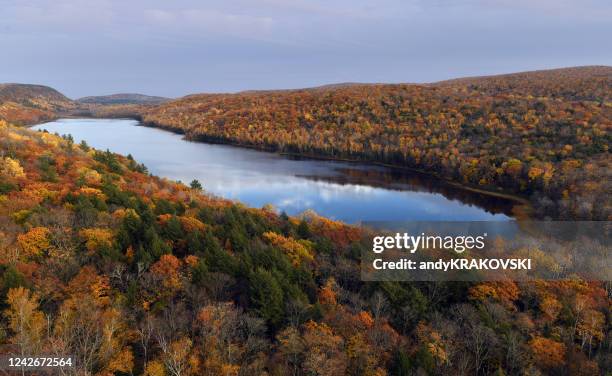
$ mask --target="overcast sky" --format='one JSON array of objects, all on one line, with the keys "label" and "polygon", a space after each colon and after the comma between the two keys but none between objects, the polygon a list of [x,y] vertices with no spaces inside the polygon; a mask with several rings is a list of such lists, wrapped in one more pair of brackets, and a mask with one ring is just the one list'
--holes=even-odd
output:
[{"label": "overcast sky", "polygon": [[457,77],[581,65],[612,65],[612,0],[240,0],[211,1],[167,0],[0,0],[0,82],[38,83],[52,86],[72,98],[121,92],[133,92],[174,97],[199,92],[229,92],[250,89],[294,88],[341,82],[428,82]]}]

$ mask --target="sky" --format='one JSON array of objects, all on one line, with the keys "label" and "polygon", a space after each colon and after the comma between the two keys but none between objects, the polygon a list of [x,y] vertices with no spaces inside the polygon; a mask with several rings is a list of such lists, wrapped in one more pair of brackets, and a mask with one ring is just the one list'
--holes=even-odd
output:
[{"label": "sky", "polygon": [[0,81],[50,85],[71,98],[126,92],[175,97],[202,92],[233,92],[242,90],[296,88],[343,82],[431,82],[451,78],[583,65],[612,65],[612,1],[606,0],[228,0],[221,1],[193,0],[0,0]]}]

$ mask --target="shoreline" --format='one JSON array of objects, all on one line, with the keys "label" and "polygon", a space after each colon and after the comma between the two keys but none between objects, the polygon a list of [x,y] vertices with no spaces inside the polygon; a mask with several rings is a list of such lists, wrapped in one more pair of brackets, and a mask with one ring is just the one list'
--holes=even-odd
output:
[{"label": "shoreline", "polygon": [[[314,160],[342,162],[368,165],[381,167],[422,174],[426,176],[438,179],[456,188],[472,192],[499,198],[506,199],[520,205],[525,206],[530,210],[532,209],[529,199],[506,191],[495,191],[464,184],[444,177],[429,171],[406,166],[395,165],[387,163],[369,160],[365,160],[326,156],[274,150],[275,149],[260,146],[224,141],[206,140],[208,139],[201,140],[188,137],[186,133],[180,129],[164,126],[151,122],[146,122],[139,119],[141,126],[165,130],[177,134],[183,135],[187,141],[194,142],[230,146],[278,154],[283,156]],[[133,118],[131,120],[138,120]]]},{"label": "shoreline", "polygon": [[400,171],[416,173],[439,180],[454,188],[470,192],[511,201],[514,205],[512,211],[516,219],[520,219],[531,218],[533,210],[530,201],[526,198],[512,193],[501,191],[494,191],[468,185],[443,177],[435,173],[411,167],[395,165],[376,161],[345,158],[280,151],[269,148],[254,145],[237,143],[225,141],[205,140],[201,140],[188,137],[186,133],[180,129],[160,125],[153,122],[146,122],[139,116],[127,117],[129,116],[112,118],[108,117],[98,117],[82,115],[67,114],[54,119],[39,123],[26,125],[25,127],[30,128],[42,124],[63,119],[96,119],[133,120],[139,122],[138,126],[141,126],[158,129],[181,135],[183,135],[186,141],[229,146],[248,149],[265,152],[274,153],[281,156],[312,160],[350,163],[381,167]]}]

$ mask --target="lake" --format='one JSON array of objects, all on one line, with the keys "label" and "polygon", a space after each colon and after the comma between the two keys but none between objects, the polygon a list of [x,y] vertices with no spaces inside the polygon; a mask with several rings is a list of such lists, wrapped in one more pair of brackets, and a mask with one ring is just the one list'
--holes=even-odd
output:
[{"label": "lake", "polygon": [[180,135],[162,130],[143,126],[136,120],[120,119],[62,119],[32,127],[38,130],[45,129],[52,133],[71,134],[77,143],[84,139],[90,146],[126,155],[131,154],[139,163],[144,163],[152,174],[188,183],[194,179],[199,180],[206,191],[220,197],[236,200],[253,207],[271,204],[281,211],[294,215],[310,209],[323,216],[351,223],[363,221],[394,221],[417,220],[474,221],[510,219],[514,203],[510,200],[465,190],[424,174],[403,170],[357,163],[327,161],[287,157],[283,155],[230,146],[187,141]]}]

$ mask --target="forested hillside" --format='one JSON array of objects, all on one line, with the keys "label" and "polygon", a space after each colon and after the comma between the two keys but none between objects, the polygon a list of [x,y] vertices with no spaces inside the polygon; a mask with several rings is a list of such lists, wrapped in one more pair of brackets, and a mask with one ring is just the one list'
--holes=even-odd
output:
[{"label": "forested hillside", "polygon": [[612,215],[609,197],[611,193],[610,152],[612,117],[612,67],[581,67],[575,68],[453,80],[427,85],[342,85],[300,90],[194,95],[160,105],[144,112],[143,119],[148,124],[185,133],[189,139],[246,145],[264,149],[308,155],[362,160],[420,169],[454,181],[485,189],[512,192],[532,199],[538,216],[550,216],[556,218],[609,219]]},{"label": "forested hillside", "polygon": [[149,110],[153,106],[161,104],[170,100],[169,98],[155,96],[151,96],[139,94],[115,94],[104,96],[93,96],[81,98],[77,100],[80,113],[86,116],[90,116],[98,118],[135,118],[139,119],[142,113]]},{"label": "forested hillside", "polygon": [[610,102],[612,94],[610,90],[611,67],[601,66],[592,66],[590,67],[577,67],[517,73],[492,76],[462,78],[435,83],[431,86],[444,87],[467,88],[490,95],[509,94],[524,96],[529,95],[535,97],[542,97],[573,101],[586,100],[584,101]]},{"label": "forested hillside", "polygon": [[84,104],[115,105],[128,104],[158,104],[171,100],[168,98],[132,93],[122,93],[120,94],[115,94],[103,96],[90,96],[77,99],[77,102]]},{"label": "forested hillside", "polygon": [[132,158],[92,149],[86,144],[75,145],[71,139],[14,127],[0,121],[0,334],[1,344],[17,344],[25,354],[75,354],[78,374],[215,375],[401,375],[423,374],[592,375],[611,370],[610,299],[603,283],[576,280],[557,282],[433,283],[361,282],[359,265],[362,230],[310,214],[297,219],[266,209],[255,209],[205,195],[197,181],[188,186],[151,176]]},{"label": "forested hillside", "polygon": [[0,120],[4,120],[17,125],[31,125],[56,119],[63,116],[102,117],[137,117],[151,106],[157,105],[169,100],[168,98],[138,94],[118,94],[103,96],[96,96],[81,98],[75,101],[68,98],[53,88],[39,85],[19,84],[0,84]]},{"label": "forested hillside", "polygon": [[0,120],[5,120],[16,124],[25,125],[38,123],[58,118],[58,114],[69,112],[76,107],[75,103],[54,89],[44,86],[38,85],[16,84],[0,84]]}]

